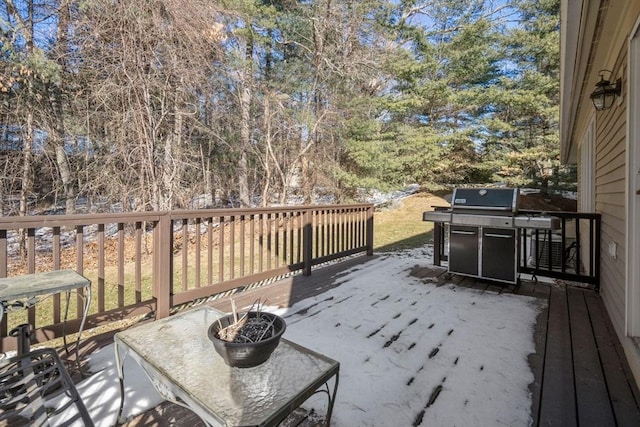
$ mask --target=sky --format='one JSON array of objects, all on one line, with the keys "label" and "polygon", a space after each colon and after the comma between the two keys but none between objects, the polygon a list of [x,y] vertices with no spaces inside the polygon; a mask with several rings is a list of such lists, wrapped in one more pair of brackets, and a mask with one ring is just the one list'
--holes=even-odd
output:
[{"label": "sky", "polygon": [[[289,308],[270,307],[269,310],[283,316],[288,325],[284,337],[341,362],[340,379],[331,426],[524,426],[532,424],[530,385],[534,379],[526,358],[535,351],[533,336],[536,317],[547,302],[526,296],[494,293],[425,281],[409,275],[411,267],[431,265],[432,247],[425,247],[383,254],[368,263],[354,267],[340,278],[341,284],[328,292],[300,302]],[[119,390],[113,346],[106,346],[88,357],[92,375],[76,385],[97,426],[113,426],[119,403]],[[126,394],[125,417],[131,418],[161,403],[160,398],[135,362],[126,357],[124,366]],[[325,413],[325,397],[305,403],[319,413]],[[60,425],[64,420],[58,419],[52,425]]]}]

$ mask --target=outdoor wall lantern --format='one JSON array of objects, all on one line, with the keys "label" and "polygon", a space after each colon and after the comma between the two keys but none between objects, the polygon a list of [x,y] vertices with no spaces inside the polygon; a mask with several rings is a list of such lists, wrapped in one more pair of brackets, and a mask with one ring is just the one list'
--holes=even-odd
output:
[{"label": "outdoor wall lantern", "polygon": [[604,73],[609,73],[610,77],[612,72],[608,70],[602,70],[599,72],[600,80],[596,84],[595,90],[591,93],[590,97],[596,110],[599,111],[605,110],[611,108],[616,97],[621,95],[621,80],[619,77],[613,85],[612,85],[610,81],[604,79]]}]

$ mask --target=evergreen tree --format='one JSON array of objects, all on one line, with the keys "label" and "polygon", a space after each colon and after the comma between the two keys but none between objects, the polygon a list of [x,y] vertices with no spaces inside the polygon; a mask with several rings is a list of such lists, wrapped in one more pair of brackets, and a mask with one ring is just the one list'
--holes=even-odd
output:
[{"label": "evergreen tree", "polygon": [[489,134],[484,147],[485,162],[492,167],[494,174],[493,179],[515,186],[533,186],[546,190],[553,179],[558,180],[560,171],[559,150],[559,0],[520,0],[515,2],[520,18],[518,25],[506,29],[503,38],[504,52],[502,61],[504,69],[503,76],[496,85],[488,88],[485,101],[495,111],[483,121]]}]

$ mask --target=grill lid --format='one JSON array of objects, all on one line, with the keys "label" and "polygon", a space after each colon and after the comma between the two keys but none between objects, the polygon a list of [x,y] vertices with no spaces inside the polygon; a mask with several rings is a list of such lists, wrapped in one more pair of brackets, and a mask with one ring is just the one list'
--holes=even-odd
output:
[{"label": "grill lid", "polygon": [[517,211],[517,205],[519,190],[518,188],[455,188],[452,199],[452,209],[490,210],[495,211],[504,211],[514,213]]}]

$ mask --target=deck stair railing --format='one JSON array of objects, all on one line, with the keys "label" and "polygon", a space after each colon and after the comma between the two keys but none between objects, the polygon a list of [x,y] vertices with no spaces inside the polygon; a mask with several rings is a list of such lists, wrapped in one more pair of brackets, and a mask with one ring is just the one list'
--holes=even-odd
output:
[{"label": "deck stair railing", "polygon": [[[309,276],[313,266],[358,253],[373,254],[373,204],[355,204],[242,209],[213,209],[184,211],[7,217],[0,217],[0,277],[71,268],[92,281],[92,298],[86,329],[129,317],[152,313],[158,318],[167,317],[173,307],[287,274],[299,272]],[[15,338],[7,336],[15,325],[27,323],[33,326],[33,342],[42,342],[78,330],[85,302],[82,294],[72,299],[67,324],[62,326],[64,305],[59,294],[36,304],[11,310],[0,322],[0,352],[15,348]]]}]

